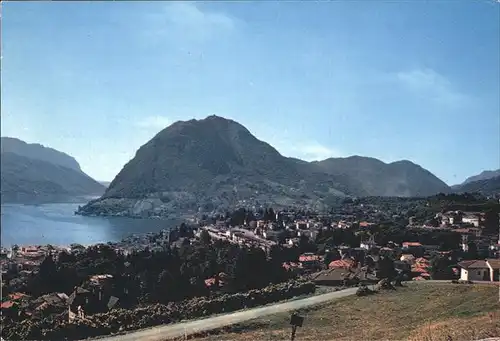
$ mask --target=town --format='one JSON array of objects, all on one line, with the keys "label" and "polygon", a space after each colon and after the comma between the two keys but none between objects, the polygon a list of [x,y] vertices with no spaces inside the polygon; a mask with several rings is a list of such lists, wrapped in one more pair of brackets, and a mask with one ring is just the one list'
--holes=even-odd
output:
[{"label": "town", "polygon": [[[293,208],[274,209],[270,207],[248,208],[241,207],[225,214],[204,215],[173,229],[131,236],[119,242],[87,246],[74,244],[66,247],[50,246],[14,246],[2,250],[2,323],[9,339],[69,337],[69,325],[87,326],[101,322],[100,327],[84,335],[92,336],[175,321],[183,317],[193,318],[202,312],[192,312],[203,305],[204,315],[277,301],[288,297],[311,294],[318,288],[327,288],[331,290],[377,282],[383,279],[391,281],[447,280],[459,283],[482,282],[500,282],[499,199],[465,195],[440,195],[428,198],[370,198],[348,199],[327,212],[315,212]],[[154,321],[119,326],[120,317],[112,317],[123,309],[144,315],[144,308],[161,305]],[[114,318],[116,329],[101,325]],[[278,294],[269,295],[269,284]],[[236,296],[246,303],[235,304]]]}]

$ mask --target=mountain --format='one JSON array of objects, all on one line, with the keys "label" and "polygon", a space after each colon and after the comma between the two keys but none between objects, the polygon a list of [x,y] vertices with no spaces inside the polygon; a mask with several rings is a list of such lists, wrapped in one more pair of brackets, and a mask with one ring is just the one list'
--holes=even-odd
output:
[{"label": "mountain", "polygon": [[454,191],[460,193],[466,192],[471,193],[479,192],[485,195],[495,195],[500,194],[500,175],[494,177],[473,181],[467,182],[454,188]]},{"label": "mountain", "polygon": [[500,176],[500,169],[496,170],[490,170],[484,171],[477,175],[468,178],[460,185],[464,185],[473,182],[481,180],[486,180],[494,178]]},{"label": "mountain", "polygon": [[109,181],[98,181],[100,184],[107,188],[107,186],[108,188],[111,182]]},{"label": "mountain", "polygon": [[356,179],[361,183],[365,192],[371,196],[402,196],[406,197],[415,196],[427,196],[435,194],[439,192],[449,192],[449,187],[442,181],[426,170],[410,161],[404,160],[387,164],[377,159],[373,158],[357,156],[352,156],[345,158],[330,158],[322,161],[314,162],[327,172],[331,174],[348,174]]},{"label": "mountain", "polygon": [[[2,138],[1,167],[1,202],[18,202],[22,203],[31,202],[71,201],[78,197],[98,196],[104,193],[105,187],[100,184],[81,171],[80,167],[76,160],[68,155],[49,148],[34,144],[28,144],[16,139]],[[51,159],[54,163],[46,161]]]},{"label": "mountain", "polygon": [[55,165],[59,165],[68,168],[81,172],[80,166],[74,158],[64,153],[51,148],[45,147],[39,144],[29,144],[17,138],[5,137],[1,137],[1,153],[12,153],[32,159],[44,161]]},{"label": "mountain", "polygon": [[234,121],[215,116],[210,116],[201,120],[179,121],[164,129],[137,151],[135,157],[127,163],[111,183],[102,198],[91,202],[80,210],[81,214],[139,215],[161,215],[179,211],[210,211],[219,207],[224,208],[236,205],[251,205],[268,204],[280,206],[303,205],[311,207],[321,207],[344,196],[390,195],[405,196],[426,195],[450,191],[449,187],[429,172],[408,161],[403,161],[387,164],[375,159],[356,157],[341,159],[330,159],[320,162],[308,162],[283,156],[270,145],[254,137],[245,127]]}]

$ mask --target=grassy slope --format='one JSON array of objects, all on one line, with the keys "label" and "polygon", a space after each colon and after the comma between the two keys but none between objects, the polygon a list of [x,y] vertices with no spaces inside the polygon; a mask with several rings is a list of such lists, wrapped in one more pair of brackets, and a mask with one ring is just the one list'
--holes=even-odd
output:
[{"label": "grassy slope", "polygon": [[[297,331],[296,341],[312,340],[317,341],[340,340],[408,340],[418,341],[446,340],[448,335],[452,336],[454,341],[500,336],[500,317],[499,288],[485,285],[471,286],[447,284],[410,284],[405,288],[400,288],[395,292],[385,292],[366,297],[349,297],[324,305],[299,311],[305,318],[304,326]],[[261,318],[240,326],[234,326],[232,331],[223,334],[194,338],[199,341],[253,341],[290,340],[289,313]]]}]

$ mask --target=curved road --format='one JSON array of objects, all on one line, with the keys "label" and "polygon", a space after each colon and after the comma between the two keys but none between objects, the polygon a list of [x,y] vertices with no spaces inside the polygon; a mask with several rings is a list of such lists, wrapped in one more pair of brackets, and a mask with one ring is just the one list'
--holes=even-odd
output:
[{"label": "curved road", "polygon": [[356,287],[329,293],[277,304],[240,311],[219,316],[211,317],[199,320],[183,322],[175,324],[165,325],[131,332],[126,334],[107,337],[102,337],[95,340],[101,341],[134,341],[138,340],[145,341],[162,341],[173,338],[192,334],[203,331],[208,331],[265,316],[282,312],[286,312],[326,302],[355,294],[358,288]]}]

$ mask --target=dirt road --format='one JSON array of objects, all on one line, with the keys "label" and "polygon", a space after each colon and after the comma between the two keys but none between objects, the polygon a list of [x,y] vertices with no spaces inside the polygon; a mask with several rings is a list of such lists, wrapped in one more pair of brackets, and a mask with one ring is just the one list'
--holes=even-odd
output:
[{"label": "dirt road", "polygon": [[297,300],[236,312],[225,315],[217,316],[199,320],[178,323],[134,331],[127,334],[101,338],[97,340],[104,341],[134,341],[138,340],[145,341],[163,341],[172,338],[196,333],[202,331],[207,331],[254,319],[260,317],[277,313],[290,311],[337,299],[355,294],[357,288],[348,288],[348,289],[315,296]]}]

